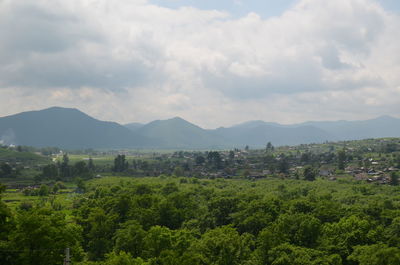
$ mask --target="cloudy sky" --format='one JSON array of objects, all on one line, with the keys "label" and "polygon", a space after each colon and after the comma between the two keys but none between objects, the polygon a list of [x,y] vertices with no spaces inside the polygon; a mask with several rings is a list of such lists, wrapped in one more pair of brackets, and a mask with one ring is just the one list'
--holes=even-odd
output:
[{"label": "cloudy sky", "polygon": [[75,107],[99,119],[122,122],[143,122],[180,116],[205,128],[230,125],[248,120],[259,120],[292,123],[309,120],[366,119],[384,115],[400,116],[400,1],[392,0],[181,0],[0,0],[0,116],[54,106]]}]

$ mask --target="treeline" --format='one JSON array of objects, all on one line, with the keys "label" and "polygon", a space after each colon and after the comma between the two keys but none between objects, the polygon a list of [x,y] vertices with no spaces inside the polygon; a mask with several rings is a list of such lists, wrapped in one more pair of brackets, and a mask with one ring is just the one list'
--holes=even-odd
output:
[{"label": "treeline", "polygon": [[46,180],[60,180],[69,181],[77,179],[75,178],[89,179],[93,177],[95,172],[95,166],[93,162],[92,158],[89,158],[87,163],[84,161],[79,161],[73,164],[70,163],[68,155],[64,153],[62,160],[55,163],[52,163],[42,167],[41,172],[36,177],[35,175],[35,180],[38,182]]},{"label": "treeline", "polygon": [[19,171],[18,169],[14,169],[9,163],[6,163],[2,162],[4,163],[0,163],[0,178],[14,178],[18,176],[19,175]]},{"label": "treeline", "polygon": [[46,156],[59,153],[61,150],[60,148],[54,147],[45,147],[41,148],[29,146],[20,146],[22,145],[16,146],[6,146],[0,145],[0,148],[11,150],[19,152],[20,152],[39,153]]},{"label": "treeline", "polygon": [[[274,148],[272,144],[267,144],[266,150],[241,150],[237,149],[229,151],[185,152],[184,151],[176,152],[170,156],[164,155],[160,155],[145,159],[134,159],[129,161],[123,154],[116,157],[112,171],[131,176],[158,176],[162,174],[180,176],[203,177],[210,177],[211,173],[217,173],[222,177],[249,176],[253,172],[259,173],[265,171],[269,175],[280,174],[289,177],[303,177],[303,170],[296,172],[295,168],[309,167],[318,171],[322,168],[328,168],[331,173],[343,174],[347,166],[362,168],[365,172],[371,169],[380,170],[391,167],[400,168],[400,145],[397,140],[393,140],[386,144],[386,142],[374,145],[370,148],[365,146],[347,147],[346,144],[340,147],[326,144],[317,146],[307,145],[295,147],[290,147]],[[372,164],[373,158],[379,162],[378,166]]]},{"label": "treeline", "polygon": [[111,186],[92,187],[74,202],[72,215],[67,220],[61,209],[37,207],[22,207],[13,214],[2,202],[0,206],[0,264],[61,264],[65,247],[71,248],[73,264],[88,265],[115,265],[126,264],[159,265],[194,264],[233,265],[237,264],[258,265],[296,264],[357,265],[400,264],[400,200],[398,187],[370,185],[343,181],[338,183],[321,180],[314,182],[287,180],[264,180],[256,183],[243,180],[203,180],[184,178],[176,179],[152,178],[134,182],[122,181]]},{"label": "treeline", "polygon": [[67,181],[77,177],[87,179],[94,176],[94,174],[109,173],[135,177],[167,175],[184,176],[201,178],[216,177],[232,178],[237,177],[245,177],[253,175],[280,175],[284,177],[301,178],[312,180],[316,178],[320,170],[324,170],[331,174],[344,174],[347,167],[356,168],[366,173],[371,170],[380,171],[390,168],[400,168],[400,144],[398,139],[385,139],[381,140],[370,140],[331,144],[311,145],[302,145],[294,147],[282,147],[276,148],[269,142],[264,150],[242,150],[195,152],[181,151],[170,154],[148,154],[144,156],[131,157],[116,153],[113,161],[104,162],[95,166],[92,159],[77,162],[73,164],[69,163],[68,156],[64,155],[62,160],[48,165],[41,168],[42,172],[37,177],[37,181],[48,180],[60,180]]}]

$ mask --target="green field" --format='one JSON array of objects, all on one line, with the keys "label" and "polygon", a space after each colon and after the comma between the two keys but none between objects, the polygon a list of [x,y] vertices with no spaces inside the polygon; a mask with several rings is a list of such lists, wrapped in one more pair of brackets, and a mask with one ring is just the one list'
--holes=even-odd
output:
[{"label": "green field", "polygon": [[47,163],[49,162],[49,158],[41,155],[29,152],[20,152],[13,150],[5,148],[0,148],[0,161],[18,162],[28,164],[36,164]]}]

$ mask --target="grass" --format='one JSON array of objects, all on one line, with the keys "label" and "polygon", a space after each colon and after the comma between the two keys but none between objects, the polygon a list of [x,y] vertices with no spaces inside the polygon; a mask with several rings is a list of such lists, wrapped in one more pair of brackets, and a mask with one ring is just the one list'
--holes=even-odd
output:
[{"label": "grass", "polygon": [[36,164],[47,163],[50,161],[49,158],[35,153],[27,152],[20,152],[13,150],[12,150],[5,148],[0,148],[0,161],[15,162],[22,162],[26,164]]},{"label": "grass", "polygon": [[[95,165],[100,166],[112,165],[114,162],[115,156],[111,155],[92,156],[86,155],[78,155],[70,154],[72,155],[68,155],[70,165],[71,164],[75,164],[76,162],[83,161],[88,162],[89,158],[92,158]],[[62,156],[58,156],[52,161],[57,161],[62,162],[63,157]],[[126,157],[129,159],[130,159],[130,157]]]},{"label": "grass", "polygon": [[62,212],[69,216],[70,216],[72,211],[73,200],[81,195],[74,192],[77,185],[70,183],[65,185],[68,188],[60,190],[57,194],[51,194],[47,196],[28,196],[24,195],[21,189],[7,189],[2,195],[2,199],[12,210],[16,210],[23,203],[28,203],[32,205],[37,205],[49,207]]}]

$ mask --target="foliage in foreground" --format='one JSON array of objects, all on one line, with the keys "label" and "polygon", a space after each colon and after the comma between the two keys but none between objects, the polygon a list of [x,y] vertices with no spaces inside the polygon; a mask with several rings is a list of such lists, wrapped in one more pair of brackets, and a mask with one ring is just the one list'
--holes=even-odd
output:
[{"label": "foliage in foreground", "polygon": [[319,179],[313,182],[306,181],[273,179],[257,181],[241,180],[206,180],[162,177],[137,179],[125,178],[115,179],[108,185],[101,185],[100,179],[88,183],[88,191],[73,202],[72,217],[66,218],[61,209],[47,208],[36,206],[11,211],[4,203],[0,203],[0,264],[62,264],[64,248],[71,248],[74,264],[89,265],[159,264],[163,265],[184,264],[206,264],[225,265],[246,264],[250,265],[263,264],[322,264],[327,265],[352,264],[400,264],[400,187],[372,185],[349,181],[332,182]]}]

